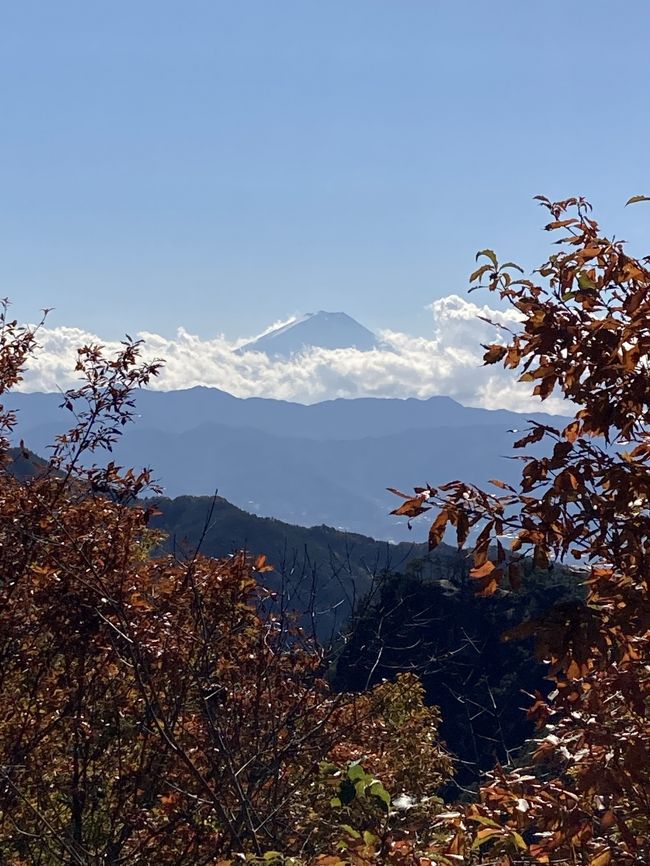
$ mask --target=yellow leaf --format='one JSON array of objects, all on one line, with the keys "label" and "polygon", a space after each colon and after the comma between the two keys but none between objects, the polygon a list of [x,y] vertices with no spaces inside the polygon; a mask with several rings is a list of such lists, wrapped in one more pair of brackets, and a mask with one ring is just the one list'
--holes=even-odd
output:
[{"label": "yellow leaf", "polygon": [[528,846],[522,836],[515,830],[511,831],[511,836],[515,843],[518,849],[524,851],[528,851]]}]

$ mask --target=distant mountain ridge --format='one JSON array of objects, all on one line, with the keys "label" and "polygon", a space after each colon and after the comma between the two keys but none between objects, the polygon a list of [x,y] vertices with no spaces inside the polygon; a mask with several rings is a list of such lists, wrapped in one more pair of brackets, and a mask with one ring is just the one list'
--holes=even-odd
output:
[{"label": "distant mountain ridge", "polygon": [[272,357],[289,357],[311,348],[336,349],[354,348],[363,351],[369,351],[381,345],[373,333],[344,312],[330,312],[320,311],[303,315],[265,334],[237,349],[239,354],[248,351],[263,352]]},{"label": "distant mountain ridge", "polygon": [[[239,398],[217,388],[198,386],[192,388],[167,391],[143,389],[135,395],[137,425],[173,433],[185,432],[205,423],[217,423],[225,426],[257,429],[279,436],[314,439],[359,439],[393,434],[409,430],[449,427],[483,426],[508,428],[519,427],[529,419],[551,424],[560,424],[567,419],[539,412],[522,414],[503,409],[488,409],[464,406],[450,397],[436,395],[425,399],[372,397],[342,398],[307,404],[262,397]],[[58,431],[67,424],[71,415],[60,409],[62,398],[60,393],[28,392],[13,392],[2,398],[5,404],[21,413],[19,420],[23,434],[44,425],[57,425]]]},{"label": "distant mountain ridge", "polygon": [[[389,516],[396,498],[385,490],[389,485],[407,490],[417,484],[438,484],[458,477],[485,486],[493,478],[515,481],[520,464],[502,457],[510,454],[514,435],[508,431],[527,426],[527,418],[562,427],[567,419],[539,414],[524,416],[509,411],[468,408],[447,397],[432,397],[427,400],[370,398],[335,400],[309,405],[262,398],[239,399],[217,389],[195,388],[168,392],[144,390],[136,395],[137,424],[126,429],[112,456],[122,466],[150,466],[168,496],[220,494],[247,511],[305,526],[324,524],[382,539],[423,541],[427,523],[421,520],[410,533],[405,521]],[[54,435],[69,426],[70,414],[60,409],[61,395],[15,393],[7,396],[7,406],[18,410],[17,440],[22,437],[29,448],[44,455]]]}]

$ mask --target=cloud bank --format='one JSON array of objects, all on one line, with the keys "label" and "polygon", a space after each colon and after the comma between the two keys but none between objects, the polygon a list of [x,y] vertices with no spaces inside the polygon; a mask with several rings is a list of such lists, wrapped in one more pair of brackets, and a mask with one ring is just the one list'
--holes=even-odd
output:
[{"label": "cloud bank", "polygon": [[[466,405],[488,408],[507,408],[519,411],[544,410],[550,412],[567,411],[559,399],[551,398],[543,403],[530,396],[530,388],[517,383],[514,376],[499,367],[483,368],[481,343],[500,341],[496,329],[477,317],[484,316],[506,325],[517,324],[516,311],[498,311],[478,305],[456,295],[449,295],[431,303],[432,327],[430,338],[416,337],[388,330],[379,333],[383,348],[367,352],[350,349],[325,350],[315,348],[290,359],[271,359],[259,352],[236,353],[236,349],[249,340],[230,341],[221,336],[206,341],[180,327],[173,340],[146,331],[137,335],[145,341],[144,357],[165,359],[165,369],[151,387],[161,390],[183,389],[199,385],[219,388],[239,397],[262,396],[308,403],[339,397],[410,397],[425,398],[436,394],[451,396]],[[109,350],[118,350],[119,344],[102,340],[101,336],[70,327],[52,327],[39,332],[39,350],[32,360],[20,388],[26,391],[51,391],[75,385],[74,365],[77,347],[89,343],[102,343]]]}]

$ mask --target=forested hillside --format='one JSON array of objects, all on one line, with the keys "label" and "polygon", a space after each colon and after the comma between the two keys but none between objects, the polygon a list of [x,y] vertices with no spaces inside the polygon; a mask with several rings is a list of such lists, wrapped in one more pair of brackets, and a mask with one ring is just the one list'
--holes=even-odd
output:
[{"label": "forested hillside", "polygon": [[[519,752],[534,728],[525,716],[526,693],[549,691],[540,659],[536,659],[532,639],[507,639],[509,629],[522,622],[550,615],[558,604],[566,616],[584,597],[580,574],[559,566],[549,572],[525,563],[526,580],[522,591],[502,590],[486,600],[475,597],[468,554],[443,543],[430,552],[426,544],[392,544],[322,526],[306,528],[246,513],[220,497],[149,498],[142,503],[152,511],[148,527],[163,534],[155,550],[189,562],[198,554],[221,559],[243,551],[267,558],[261,582],[277,596],[272,608],[283,615],[294,611],[301,626],[326,648],[328,677],[338,692],[361,692],[401,673],[417,673],[424,685],[426,701],[442,709],[441,736],[457,763],[455,784],[472,785],[498,760],[503,763],[519,760]],[[10,470],[24,481],[48,470],[47,462],[28,451],[12,449]]]},{"label": "forested hillside", "polygon": [[471,561],[465,553],[443,544],[428,553],[427,545],[391,544],[321,526],[306,529],[245,513],[223,499],[203,497],[148,500],[161,513],[150,520],[150,526],[167,533],[161,548],[183,558],[193,556],[198,548],[203,554],[221,558],[243,548],[254,555],[264,553],[273,569],[265,574],[264,583],[278,593],[284,607],[296,610],[305,629],[314,628],[320,641],[330,645],[332,682],[339,691],[361,691],[403,672],[417,672],[424,686],[427,702],[442,709],[441,736],[459,763],[456,778],[460,784],[476,783],[482,770],[517,758],[518,751],[534,729],[524,716],[525,692],[548,691],[543,665],[535,658],[532,640],[503,640],[507,630],[520,622],[548,614],[555,605],[564,604],[566,612],[583,597],[580,576],[567,569],[537,570],[528,561],[524,588],[517,593],[505,589],[487,600],[476,598],[469,573]]},{"label": "forested hillside", "polygon": [[335,664],[334,681],[337,689],[362,691],[404,671],[418,674],[425,690],[426,702],[441,708],[441,737],[456,761],[455,783],[462,786],[476,784],[484,772],[496,764],[523,763],[526,740],[534,734],[534,725],[524,714],[531,694],[551,691],[544,666],[531,638],[510,634],[523,622],[573,616],[582,608],[584,596],[581,576],[566,569],[536,570],[530,561],[525,564],[525,587],[519,592],[501,590],[487,599],[477,598],[468,560],[457,558],[462,565],[442,581],[431,576],[430,566],[414,559],[402,574],[387,574],[381,578],[370,597],[361,600],[348,630],[349,637]]},{"label": "forested hillside", "polygon": [[284,603],[301,611],[313,610],[317,632],[321,640],[328,640],[344,627],[356,603],[369,592],[377,578],[386,573],[403,571],[413,559],[421,560],[430,575],[439,578],[449,577],[466,568],[466,556],[445,545],[429,555],[426,544],[407,543],[391,544],[357,534],[343,532],[327,526],[300,527],[269,518],[261,518],[237,508],[222,498],[182,496],[174,499],[158,498],[148,501],[159,513],[152,517],[150,525],[167,535],[160,548],[182,557],[192,556],[198,548],[204,555],[222,557],[243,549],[255,554],[265,554],[274,571],[269,577],[274,589],[281,589]]}]

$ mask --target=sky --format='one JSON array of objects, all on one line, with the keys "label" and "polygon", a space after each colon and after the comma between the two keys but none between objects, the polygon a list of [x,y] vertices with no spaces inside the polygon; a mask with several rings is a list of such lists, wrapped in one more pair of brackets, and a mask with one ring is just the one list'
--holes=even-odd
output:
[{"label": "sky", "polygon": [[647,0],[530,3],[519,0],[218,0],[78,2],[22,0],[0,6],[0,294],[11,297],[18,318],[33,321],[41,307],[53,307],[49,328],[76,329],[114,341],[126,332],[155,334],[166,345],[182,332],[202,341],[251,337],[278,319],[320,309],[345,311],[368,327],[432,340],[438,326],[431,302],[464,293],[476,250],[487,245],[531,268],[549,252],[543,217],[532,196],[587,195],[606,227],[644,253],[650,209],[623,207],[629,195],[650,192],[647,38],[650,10]]}]

